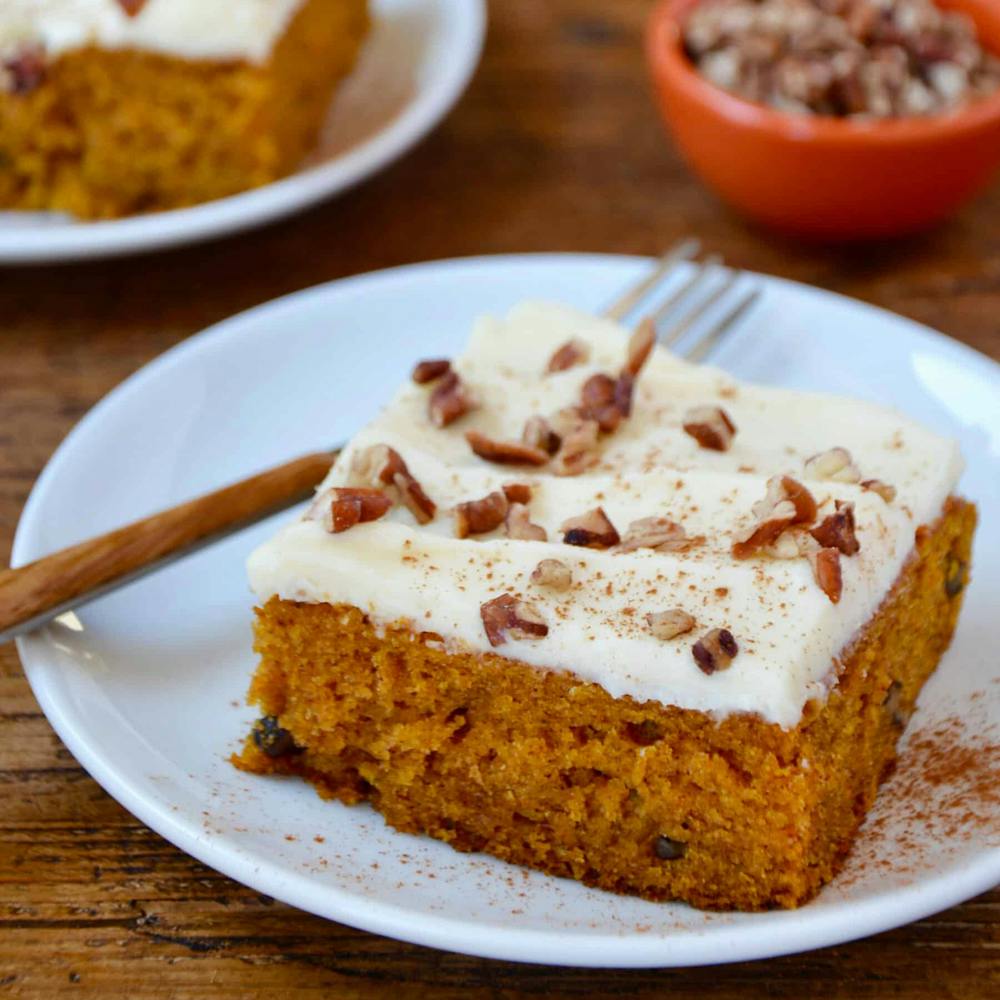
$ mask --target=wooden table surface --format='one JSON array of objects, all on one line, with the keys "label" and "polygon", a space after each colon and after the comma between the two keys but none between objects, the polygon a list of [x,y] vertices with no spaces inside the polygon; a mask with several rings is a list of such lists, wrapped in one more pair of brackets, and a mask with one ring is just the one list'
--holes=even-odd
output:
[{"label": "wooden table surface", "polygon": [[[653,253],[685,234],[696,233],[733,263],[827,287],[899,311],[1000,359],[1000,183],[952,223],[917,239],[850,249],[809,249],[755,230],[732,215],[692,178],[664,137],[647,90],[640,38],[649,0],[494,0],[485,58],[468,92],[448,120],[412,154],[364,186],[307,214],[248,235],[149,257],[62,267],[0,270],[0,558],[6,562],[18,514],[37,475],[66,432],[106,392],[160,352],[207,325],[267,299],[330,279],[413,261],[470,254],[557,250]],[[320,920],[263,897],[189,859],[136,820],[89,778],[53,733],[33,699],[12,644],[0,648],[0,993],[22,996],[229,998],[282,996],[511,997],[550,995],[841,997],[971,998],[1000,996],[1000,892],[995,891],[920,923],[852,944],[777,960],[695,970],[582,971],[477,960],[395,942]]]}]

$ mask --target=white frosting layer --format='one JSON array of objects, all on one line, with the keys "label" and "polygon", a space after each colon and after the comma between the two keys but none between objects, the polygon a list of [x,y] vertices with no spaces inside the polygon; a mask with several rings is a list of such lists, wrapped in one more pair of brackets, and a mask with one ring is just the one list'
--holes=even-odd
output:
[{"label": "white frosting layer", "polygon": [[105,48],[135,48],[192,59],[243,59],[253,62],[263,62],[304,0],[149,0],[135,16],[129,16],[118,0],[1,0],[0,5],[0,49],[26,41],[40,42],[51,55],[92,44]]},{"label": "white frosting layer", "polygon": [[[460,647],[490,651],[479,613],[482,603],[507,591],[531,600],[550,624],[544,640],[511,640],[492,651],[544,668],[567,669],[612,693],[713,713],[752,712],[785,727],[795,726],[808,699],[823,696],[836,677],[836,658],[879,607],[913,548],[915,527],[936,520],[961,471],[957,445],[880,406],[828,396],[740,384],[718,370],[688,365],[658,347],[638,380],[633,417],[607,438],[601,463],[573,479],[489,464],[471,454],[463,432],[472,427],[499,438],[517,438],[526,418],[577,403],[582,383],[595,371],[618,372],[627,334],[615,325],[555,304],[525,304],[504,320],[483,319],[456,368],[483,405],[445,430],[433,428],[425,414],[429,388],[410,384],[347,448],[323,485],[346,484],[352,453],[375,442],[394,446],[440,509],[433,523],[421,528],[401,506],[382,519],[333,536],[316,521],[296,520],[251,556],[248,573],[257,598],[356,604],[382,625],[404,618]],[[806,559],[732,558],[732,534],[751,522],[751,506],[765,495],[767,477],[785,472],[806,483],[826,512],[835,498],[854,501],[860,553],[842,560],[844,593],[836,606],[819,590]],[[600,504],[622,534],[633,519],[667,516],[707,541],[686,553],[594,551],[562,544],[559,524]],[[548,530],[549,543],[508,540],[500,531],[463,540],[453,538],[452,504],[482,497],[506,482],[532,482],[531,519]],[[834,446],[849,448],[864,477],[881,479],[899,491],[893,503],[855,485],[810,480],[804,470],[805,458]],[[703,449],[680,427],[683,411],[700,404],[723,405],[739,429],[729,451]],[[741,648],[729,669],[709,676],[699,670],[690,651],[695,638],[712,627],[729,627]],[[696,632],[667,642],[652,637],[644,615],[677,606],[698,618]],[[542,558],[559,558],[573,567],[574,585],[565,595],[547,592],[530,583],[530,572]],[[590,362],[561,373],[541,376],[554,349],[572,336],[592,345]]]}]

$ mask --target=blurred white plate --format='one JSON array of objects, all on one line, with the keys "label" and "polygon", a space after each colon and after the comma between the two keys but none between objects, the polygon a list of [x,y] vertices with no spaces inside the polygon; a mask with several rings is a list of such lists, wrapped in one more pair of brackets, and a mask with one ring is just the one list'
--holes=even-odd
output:
[{"label": "blurred white plate", "polygon": [[352,186],[391,163],[418,142],[446,115],[464,90],[480,57],[486,22],[485,0],[372,0],[373,26],[354,72],[335,95],[318,149],[295,174],[260,188],[188,208],[98,222],[80,221],[54,213],[0,212],[0,263],[45,263],[96,258],[150,251],[228,234],[269,222],[307,207]]},{"label": "blurred white plate", "polygon": [[[993,740],[992,756],[971,750],[968,767],[924,788],[920,768],[927,751],[911,753],[884,791],[846,871],[807,906],[794,912],[712,914],[607,894],[387,829],[372,809],[324,802],[302,781],[248,777],[226,762],[254,717],[242,700],[255,663],[250,647],[251,596],[244,578],[244,557],[277,527],[275,520],[189,558],[19,643],[32,688],[55,729],[86,769],[133,813],[182,849],[243,883],[309,911],[382,934],[453,950],[514,960],[601,966],[683,965],[752,959],[832,944],[905,923],[984,891],[1000,881],[1000,811],[996,797],[984,803],[983,782],[998,787],[996,729],[1000,719],[1000,660],[995,654],[996,599],[1000,586],[1000,368],[979,354],[901,318],[815,289],[763,277],[765,295],[719,352],[717,363],[743,378],[884,400],[960,440],[969,465],[961,489],[979,502],[982,516],[974,575],[956,639],[924,693],[908,734],[929,738],[950,717],[963,739]],[[348,438],[406,376],[414,358],[454,354],[478,313],[503,311],[526,297],[548,297],[596,310],[649,265],[631,257],[554,255],[486,258],[412,266],[325,285],[252,310],[181,344],[117,388],[78,425],[44,470],[24,510],[13,553],[18,564],[295,455]]]}]

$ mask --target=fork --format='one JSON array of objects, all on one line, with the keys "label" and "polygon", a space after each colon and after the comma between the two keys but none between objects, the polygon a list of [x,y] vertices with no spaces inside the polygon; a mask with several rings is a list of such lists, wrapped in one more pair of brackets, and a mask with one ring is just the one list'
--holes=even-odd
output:
[{"label": "fork", "polygon": [[[28,633],[62,615],[312,497],[340,451],[341,445],[328,452],[313,453],[50,555],[22,567],[0,571],[0,643]],[[693,331],[693,341],[679,352],[694,362],[705,358],[759,297],[760,289],[754,286],[737,297],[733,293],[743,274],[725,267],[717,254],[695,261],[701,249],[699,241],[686,238],[662,255],[648,274],[603,311],[605,317],[622,322],[657,291],[669,286],[669,294],[649,316],[658,332],[658,341],[672,347]],[[691,261],[689,274],[675,283],[679,263]]]}]

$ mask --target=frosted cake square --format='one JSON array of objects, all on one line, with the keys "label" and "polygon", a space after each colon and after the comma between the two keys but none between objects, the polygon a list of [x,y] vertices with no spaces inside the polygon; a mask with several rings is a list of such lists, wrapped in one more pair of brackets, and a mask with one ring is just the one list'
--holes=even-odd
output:
[{"label": "frosted cake square", "polygon": [[648,324],[633,332],[562,306],[534,302],[480,322],[462,356],[418,363],[412,380],[342,452],[308,512],[251,555],[248,574],[257,597],[256,649],[261,658],[248,695],[263,713],[234,762],[251,772],[300,775],[326,796],[350,803],[368,801],[393,827],[614,891],[714,909],[801,905],[837,872],[887,770],[917,695],[950,641],[967,578],[975,508],[953,494],[962,466],[956,445],[882,406],[834,397],[744,384],[715,369],[690,365],[654,345]]}]

